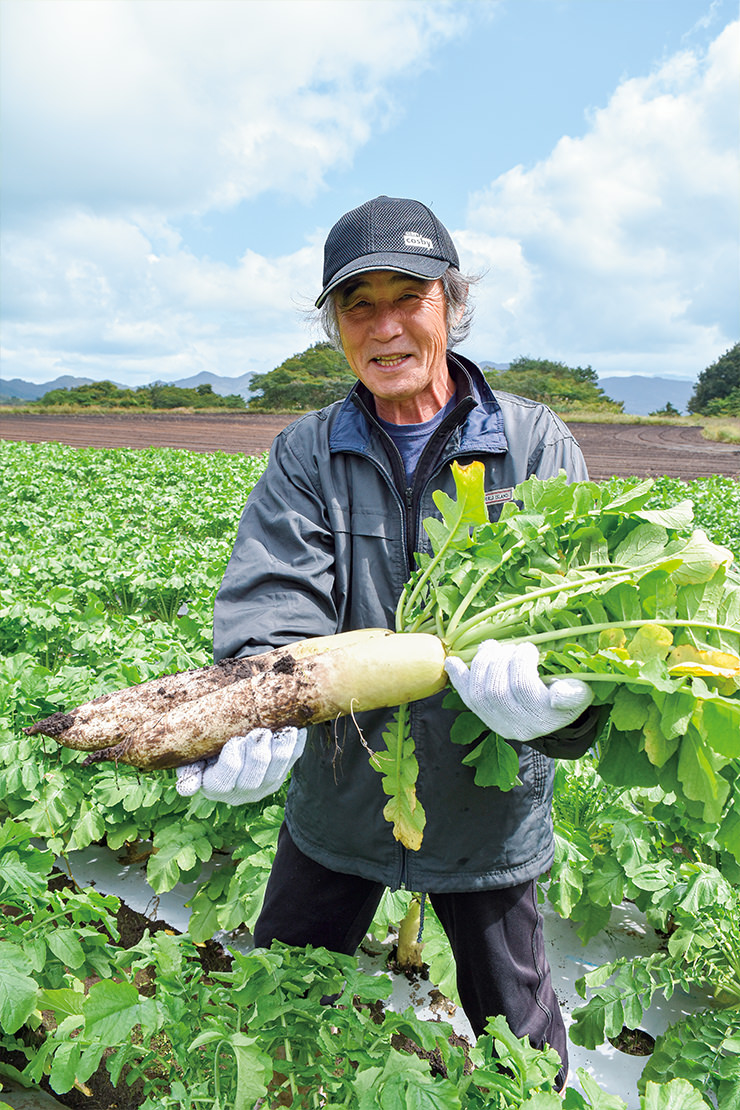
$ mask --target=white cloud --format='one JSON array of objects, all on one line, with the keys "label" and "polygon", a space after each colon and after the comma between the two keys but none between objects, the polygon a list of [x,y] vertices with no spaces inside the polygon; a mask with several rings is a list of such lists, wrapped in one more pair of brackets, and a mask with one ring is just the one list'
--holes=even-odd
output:
[{"label": "white cloud", "polygon": [[[117,212],[139,206],[173,213],[203,211],[214,205],[228,206],[269,189],[303,195],[317,190],[328,168],[348,163],[360,144],[394,112],[393,83],[426,65],[433,46],[459,32],[463,19],[450,4],[319,0],[46,0],[5,0],[3,27],[5,197],[19,205],[85,203]],[[403,49],[388,49],[388,43],[403,44]]]},{"label": "white cloud", "polygon": [[313,288],[322,261],[318,242],[281,258],[268,259],[248,250],[236,267],[197,258],[170,240],[165,250],[158,250],[151,236],[121,217],[73,213],[46,223],[44,238],[17,234],[6,236],[3,255],[5,315],[5,376],[41,381],[66,372],[139,384],[193,374],[205,369],[233,376],[251,369],[269,369],[286,357],[286,341],[296,352],[306,346],[307,337],[295,291]]},{"label": "white cloud", "polygon": [[321,243],[315,239],[286,257],[266,258],[248,250],[235,267],[193,256],[175,228],[179,217],[227,208],[263,192],[288,194],[304,202],[319,190],[329,169],[349,165],[359,146],[394,116],[396,85],[423,72],[436,46],[456,35],[465,23],[457,5],[445,2],[407,4],[389,0],[185,0],[3,0],[2,81],[5,231],[3,247],[4,375],[43,381],[65,371],[138,383],[187,375],[205,369],[228,375],[270,368],[307,344],[307,335],[296,301],[301,292],[314,289],[321,266]]},{"label": "white cloud", "polygon": [[[182,242],[177,222],[269,192],[305,200],[318,195],[329,172],[352,164],[358,150],[400,110],[397,89],[412,77],[421,81],[437,47],[461,31],[465,5],[382,0],[3,0],[2,84],[5,235],[3,247],[4,375],[44,381],[66,371],[139,384],[211,370],[225,375],[270,368],[311,340],[300,317],[301,295],[315,291],[325,229],[316,229],[294,253],[266,258],[249,249],[234,265],[198,257]],[[524,353],[592,364],[598,372],[698,373],[736,340],[737,154],[735,91],[738,24],[720,34],[706,53],[684,50],[645,78],[623,81],[604,108],[592,114],[583,137],[563,137],[545,160],[528,169],[517,165],[471,197],[467,226],[454,232],[465,267],[489,271],[477,292],[478,320],[468,347],[472,355],[500,362]],[[442,150],[444,172],[454,166],[454,153]]]},{"label": "white cloud", "polygon": [[471,198],[467,230],[457,235],[473,266],[489,265],[489,277],[480,290],[475,348],[499,362],[525,353],[592,363],[600,374],[626,369],[694,376],[737,339],[738,157],[736,111],[736,65],[740,24],[728,25],[703,56],[689,50],[673,57],[648,77],[623,81],[605,107],[594,113],[583,138],[562,137],[548,158],[529,169],[517,165]]}]

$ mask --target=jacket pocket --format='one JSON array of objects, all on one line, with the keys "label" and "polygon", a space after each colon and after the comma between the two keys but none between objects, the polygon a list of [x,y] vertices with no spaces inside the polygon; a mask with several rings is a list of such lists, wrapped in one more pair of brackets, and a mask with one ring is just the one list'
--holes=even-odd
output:
[{"label": "jacket pocket", "polygon": [[529,784],[531,803],[533,807],[539,808],[550,804],[552,797],[552,790],[554,778],[554,761],[535,749],[526,744],[522,744],[520,752],[520,778]]}]

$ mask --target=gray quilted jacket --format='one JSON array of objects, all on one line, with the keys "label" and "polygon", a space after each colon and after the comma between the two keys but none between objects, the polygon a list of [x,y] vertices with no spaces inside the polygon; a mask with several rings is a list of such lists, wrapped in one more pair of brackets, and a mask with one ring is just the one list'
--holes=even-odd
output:
[{"label": "gray quilted jacket", "polygon": [[[449,367],[457,383],[457,405],[425,447],[411,488],[407,488],[399,451],[375,419],[372,395],[358,383],[345,400],[301,417],[275,438],[267,470],[248,499],[232,554],[215,605],[214,658],[253,654],[303,638],[365,627],[393,627],[396,602],[414,564],[413,551],[428,549],[421,520],[437,512],[431,494],[439,487],[454,495],[450,461],[482,460],[486,469],[485,486],[494,514],[518,482],[533,474],[545,479],[564,469],[572,481],[587,477],[582,453],[564,424],[545,406],[519,397],[491,391],[477,366],[457,354],[448,354]],[[551,811],[555,756],[577,758],[593,740],[594,716],[533,746],[518,744],[521,785],[505,793],[473,784],[473,770],[461,763],[467,749],[449,741],[452,712],[441,707],[444,693],[411,705],[411,725],[419,767],[417,791],[428,818],[420,851],[408,851],[395,840],[382,812],[387,799],[352,720],[311,728],[306,750],[293,769],[285,817],[294,841],[304,853],[329,868],[417,891],[461,891],[518,884],[541,874],[551,865],[554,848]],[[381,734],[393,711],[382,710],[357,715],[365,744],[382,748]]]}]

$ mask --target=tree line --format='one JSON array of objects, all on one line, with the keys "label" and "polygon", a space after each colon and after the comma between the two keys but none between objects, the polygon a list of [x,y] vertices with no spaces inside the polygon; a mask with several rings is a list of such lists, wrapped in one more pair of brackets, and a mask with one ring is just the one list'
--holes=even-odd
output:
[{"label": "tree line", "polygon": [[700,373],[691,399],[688,404],[688,412],[710,416],[740,416],[740,343],[736,343],[715,362]]},{"label": "tree line", "polygon": [[[344,355],[326,342],[320,342],[300,354],[294,355],[270,372],[254,376],[250,384],[253,392],[248,404],[248,410],[253,412],[306,411],[322,407],[345,396],[356,380]],[[599,386],[596,373],[591,367],[568,367],[564,363],[543,359],[521,357],[510,364],[507,370],[484,369],[485,376],[493,388],[519,394],[561,410],[584,408],[615,412],[622,412],[623,404],[610,399]]]},{"label": "tree line", "polygon": [[180,408],[246,410],[246,401],[240,394],[218,395],[208,383],[193,388],[179,387],[164,383],[155,383],[134,388],[122,388],[106,380],[73,387],[50,390],[35,402],[30,402],[28,407],[53,407],[60,406],[116,408],[134,410],[170,410]]},{"label": "tree line", "polygon": [[[109,381],[50,391],[28,407],[80,406],[145,410],[200,409],[224,409],[254,412],[302,412],[321,408],[346,396],[356,379],[344,355],[326,342],[319,342],[292,356],[271,371],[253,376],[251,383],[252,392],[248,403],[240,394],[218,395],[209,384],[186,388],[160,383],[133,388],[121,388]],[[545,404],[561,413],[585,410],[607,413],[623,412],[623,403],[610,399],[599,385],[597,375],[591,366],[569,366],[562,362],[522,356],[510,363],[507,369],[499,370],[484,365],[484,373],[492,388],[520,395]],[[687,408],[689,413],[707,416],[740,416],[740,343],[736,343],[715,362],[700,373]],[[670,403],[650,415],[679,415],[678,410]]]},{"label": "tree line", "polygon": [[[289,358],[271,372],[254,376],[251,381],[252,393],[247,408],[252,412],[306,411],[322,407],[345,396],[356,380],[344,355],[325,341]],[[618,413],[623,411],[623,403],[610,399],[598,384],[598,376],[592,367],[570,366],[562,362],[522,356],[512,361],[504,371],[484,366],[485,376],[492,388],[520,395],[541,402],[562,413],[583,410]],[[687,406],[690,413],[711,416],[740,416],[740,342],[699,375],[694,392]],[[678,416],[678,410],[670,402],[650,415]]]}]

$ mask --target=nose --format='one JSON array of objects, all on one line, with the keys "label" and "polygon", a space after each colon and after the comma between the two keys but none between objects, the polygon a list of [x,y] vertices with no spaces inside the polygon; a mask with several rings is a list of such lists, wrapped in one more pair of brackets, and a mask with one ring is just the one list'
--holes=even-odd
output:
[{"label": "nose", "polygon": [[391,302],[379,302],[376,306],[372,323],[373,338],[385,341],[393,339],[401,333],[401,314],[395,305]]}]

